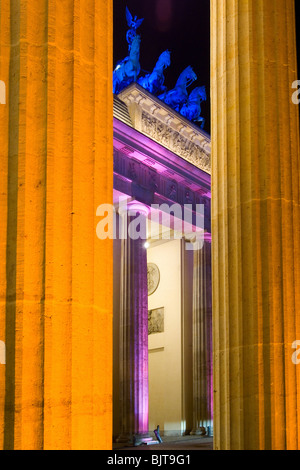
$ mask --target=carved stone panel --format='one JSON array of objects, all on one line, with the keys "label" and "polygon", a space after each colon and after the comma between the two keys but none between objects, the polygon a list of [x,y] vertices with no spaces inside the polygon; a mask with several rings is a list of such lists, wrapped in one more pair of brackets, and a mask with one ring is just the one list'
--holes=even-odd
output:
[{"label": "carved stone panel", "polygon": [[149,136],[149,137],[183,158],[204,171],[210,174],[211,170],[211,165],[210,156],[201,147],[157,119],[143,111],[142,114],[142,132]]},{"label": "carved stone panel", "polygon": [[148,294],[149,296],[153,294],[157,289],[160,281],[160,273],[159,269],[157,265],[153,263],[148,263],[147,268],[148,289]]},{"label": "carved stone panel", "polygon": [[157,309],[149,310],[148,315],[148,335],[165,332],[164,331],[164,308],[159,308]]}]

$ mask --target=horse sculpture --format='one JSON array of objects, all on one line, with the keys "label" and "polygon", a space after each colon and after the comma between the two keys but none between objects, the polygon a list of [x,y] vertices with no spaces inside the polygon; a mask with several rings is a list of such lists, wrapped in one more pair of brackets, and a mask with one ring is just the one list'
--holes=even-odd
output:
[{"label": "horse sculpture", "polygon": [[154,68],[152,73],[146,75],[146,76],[139,78],[138,83],[144,88],[151,93],[155,95],[166,92],[167,88],[163,85],[165,80],[164,75],[164,70],[171,65],[171,54],[169,50],[165,50],[160,56]]},{"label": "horse sculpture", "polygon": [[175,110],[179,112],[182,106],[187,102],[188,96],[187,87],[191,85],[196,79],[197,81],[197,76],[193,70],[191,66],[188,66],[180,75],[177,81],[176,85],[174,89],[168,92],[161,94],[158,98],[163,101]]},{"label": "horse sculpture", "polygon": [[141,69],[139,60],[140,52],[140,47],[141,39],[140,35],[136,35],[133,40],[130,51],[130,55],[118,63],[113,73],[113,93],[116,94],[120,93],[126,87],[133,82],[136,82]]},{"label": "horse sculpture", "polygon": [[184,104],[180,111],[181,114],[189,120],[196,122],[201,122],[201,128],[204,128],[205,119],[201,117],[201,108],[200,104],[207,99],[205,86],[197,87],[193,90],[189,96],[187,103]]}]

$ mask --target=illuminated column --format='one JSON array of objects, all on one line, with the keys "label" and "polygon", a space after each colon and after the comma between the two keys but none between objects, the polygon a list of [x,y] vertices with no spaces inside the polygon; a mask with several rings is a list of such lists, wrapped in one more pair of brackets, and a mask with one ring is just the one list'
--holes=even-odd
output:
[{"label": "illuminated column", "polygon": [[122,231],[121,267],[120,318],[120,424],[121,434],[118,438],[118,442],[139,440],[148,436],[148,402],[149,398],[148,381],[148,297],[147,274],[147,251],[144,245],[147,239],[146,228],[148,208],[141,204],[129,204],[128,211],[123,209],[119,212]]},{"label": "illuminated column", "polygon": [[0,105],[1,130],[0,135],[0,339],[6,346],[6,365],[0,365],[0,447],[6,449],[112,449],[112,386],[112,241],[99,241],[96,236],[96,208],[103,203],[112,203],[113,158],[112,153],[112,1],[78,0],[22,0],[15,2],[4,0],[0,2],[0,79],[6,83],[6,105]]},{"label": "illuminated column", "polygon": [[214,381],[214,444],[216,449],[300,449],[300,367],[292,363],[292,342],[300,338],[299,187],[299,134],[298,109],[292,102],[292,84],[296,78],[296,50],[294,0],[211,0],[211,86],[212,108],[212,230]]},{"label": "illuminated column", "polygon": [[8,252],[8,246],[7,229],[8,217],[10,213],[8,209],[8,176],[9,166],[12,167],[13,161],[8,158],[9,146],[14,146],[9,141],[8,137],[9,133],[9,111],[7,103],[7,97],[10,72],[10,44],[11,38],[9,17],[10,5],[10,1],[0,3],[0,10],[0,112],[0,121],[1,125],[0,136],[0,449],[4,448],[4,431],[5,409],[6,400],[5,395],[6,382],[6,366],[4,363],[4,353],[6,356],[6,316],[9,305],[6,301],[7,297],[7,262],[5,262]]},{"label": "illuminated column", "polygon": [[204,241],[203,247],[193,252],[194,259],[193,278],[193,429],[191,434],[209,435],[212,431],[212,328],[211,279],[211,243],[208,241]]}]

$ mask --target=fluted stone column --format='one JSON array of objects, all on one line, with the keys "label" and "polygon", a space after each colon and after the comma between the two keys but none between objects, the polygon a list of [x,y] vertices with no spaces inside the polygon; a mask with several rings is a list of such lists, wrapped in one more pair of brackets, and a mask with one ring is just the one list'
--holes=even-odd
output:
[{"label": "fluted stone column", "polygon": [[193,428],[191,434],[208,435],[212,434],[212,330],[212,318],[211,265],[211,241],[204,241],[202,249],[194,250],[193,255],[194,259],[193,276]]},{"label": "fluted stone column", "polygon": [[[148,297],[147,274],[147,251],[145,247],[147,223],[148,208],[141,204],[129,204],[127,208],[123,208],[119,211],[122,230],[121,265],[120,317],[120,425],[121,433],[117,441],[122,442],[134,442],[148,437],[149,390],[148,385]],[[140,233],[133,238],[136,227]]]},{"label": "fluted stone column", "polygon": [[211,0],[211,88],[212,110],[212,226],[214,381],[214,444],[216,449],[300,449],[300,367],[292,363],[292,342],[300,338],[299,187],[299,134],[298,109],[292,102],[292,83],[297,79],[294,0]]},{"label": "fluted stone column", "polygon": [[112,1],[96,0],[1,0],[0,7],[0,77],[6,84],[6,105],[0,105],[0,260],[0,339],[6,347],[6,365],[0,364],[0,448],[29,450],[52,449],[112,449],[112,437],[112,240],[99,241],[96,236],[96,208],[103,203],[112,203],[113,148],[112,141]]}]

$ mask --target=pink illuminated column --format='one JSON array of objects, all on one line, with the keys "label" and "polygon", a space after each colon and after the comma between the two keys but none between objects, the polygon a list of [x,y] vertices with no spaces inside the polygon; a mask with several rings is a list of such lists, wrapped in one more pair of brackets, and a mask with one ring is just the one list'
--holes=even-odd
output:
[{"label": "pink illuminated column", "polygon": [[213,419],[212,415],[213,411],[212,404],[213,397],[212,390],[212,306],[211,271],[211,244],[210,240],[205,240],[202,248],[194,251],[193,286],[193,429],[191,434],[210,435],[212,434]]},{"label": "pink illuminated column", "polygon": [[121,281],[120,304],[120,422],[121,433],[117,441],[122,442],[131,442],[148,437],[148,402],[149,398],[148,381],[148,299],[147,276],[147,252],[145,245],[147,234],[147,218],[149,210],[146,206],[138,203],[132,203],[120,209],[120,231],[119,235],[122,240],[121,255]]}]

